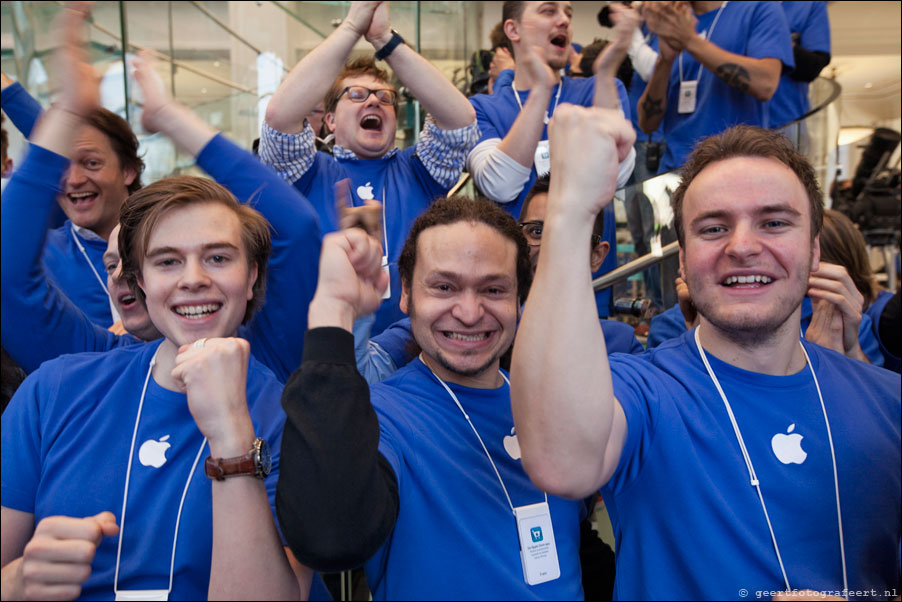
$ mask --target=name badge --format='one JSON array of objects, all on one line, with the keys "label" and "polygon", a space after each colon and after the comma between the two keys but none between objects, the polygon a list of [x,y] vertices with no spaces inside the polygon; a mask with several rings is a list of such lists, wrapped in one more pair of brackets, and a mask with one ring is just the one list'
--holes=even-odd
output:
[{"label": "name badge", "polygon": [[383,301],[391,297],[391,289],[390,274],[389,263],[387,255],[384,255],[382,259],[382,263],[381,265],[382,269],[389,277],[388,285],[385,291],[382,296]]},{"label": "name badge", "polygon": [[514,509],[520,545],[521,562],[526,583],[530,585],[536,585],[560,578],[560,569],[548,503],[542,502],[532,505],[518,507]]},{"label": "name badge", "polygon": [[168,601],[168,589],[155,589],[153,590],[119,590],[115,592],[115,601],[125,601],[129,602],[136,601]]},{"label": "name badge", "polygon": [[534,158],[534,164],[539,178],[542,177],[550,172],[550,150],[548,140],[543,140],[538,142]]},{"label": "name badge", "polygon": [[696,108],[697,96],[698,80],[692,81],[684,81],[680,83],[678,107],[678,114],[684,114],[693,113]]}]

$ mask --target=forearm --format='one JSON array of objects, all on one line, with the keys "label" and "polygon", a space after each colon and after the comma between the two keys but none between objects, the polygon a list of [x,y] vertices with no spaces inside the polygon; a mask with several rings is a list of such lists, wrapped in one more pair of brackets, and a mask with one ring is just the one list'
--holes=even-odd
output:
[{"label": "forearm", "polygon": [[594,106],[603,108],[616,109],[620,109],[620,103],[614,73],[600,72],[596,76],[595,80],[594,99]]},{"label": "forearm", "polygon": [[762,101],[768,101],[778,88],[782,62],[776,58],[764,58],[758,59],[731,53],[696,35],[687,42],[686,49],[706,68],[727,84]]},{"label": "forearm", "polygon": [[[438,127],[444,130],[458,129],[473,123],[476,118],[474,109],[465,96],[459,92],[441,72],[422,56],[405,44],[399,44],[386,59],[393,71],[432,117]],[[379,49],[390,40],[374,41],[373,46]]]},{"label": "forearm", "polygon": [[26,138],[30,137],[35,126],[42,112],[41,106],[27,91],[20,83],[14,82],[2,89],[2,108],[13,124]]},{"label": "forearm", "polygon": [[308,330],[302,365],[289,380],[283,392],[282,403],[287,419],[283,436],[277,506],[280,524],[286,540],[299,561],[316,570],[337,571],[359,566],[377,551],[391,532],[398,513],[398,490],[393,471],[379,451],[379,427],[375,412],[370,403],[368,385],[356,371],[352,335],[331,329]]},{"label": "forearm", "polygon": [[544,120],[551,97],[551,89],[537,86],[531,90],[526,102],[508,133],[503,138],[497,149],[526,168],[532,168],[536,148],[544,130]]},{"label": "forearm", "polygon": [[640,129],[647,133],[651,133],[658,129],[667,109],[667,97],[670,75],[673,63],[671,59],[664,58],[659,54],[654,70],[645,90],[637,104],[638,122]]},{"label": "forearm", "polygon": [[603,454],[613,418],[613,396],[604,340],[597,316],[588,257],[592,221],[591,216],[557,216],[546,219],[539,265],[517,334],[512,366],[512,404],[525,467],[536,484],[549,492],[570,497],[582,497],[597,488]]},{"label": "forearm", "polygon": [[331,84],[342,68],[351,50],[361,36],[344,22],[321,43],[304,57],[291,71],[272,97],[267,107],[265,119],[270,126],[278,131],[288,134],[298,133],[303,129],[305,117],[322,101]]}]

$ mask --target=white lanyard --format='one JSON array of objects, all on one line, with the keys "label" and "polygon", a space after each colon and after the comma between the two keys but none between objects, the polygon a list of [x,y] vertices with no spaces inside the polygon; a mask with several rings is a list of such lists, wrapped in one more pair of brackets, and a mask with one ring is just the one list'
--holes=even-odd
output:
[{"label": "white lanyard", "polygon": [[[546,110],[544,119],[544,123],[547,125],[557,105],[558,105],[563,85],[563,80],[557,85],[557,91],[553,105],[550,113]],[[523,107],[522,103],[519,97],[519,94],[514,82],[511,82],[512,87],[512,91],[514,95],[520,111],[522,111]]]},{"label": "white lanyard", "polygon": [[[792,591],[788,579],[776,538],[765,504],[759,482],[750,457],[731,407],[723,390],[709,363],[706,355],[700,343],[698,328],[695,328],[694,339],[701,358],[725,406],[748,471],[751,485],[756,489],[766,520],[787,591]],[[809,356],[800,340],[799,343],[805,356],[807,365],[813,377],[825,421],[831,453],[836,501],[837,518],[843,577],[843,597],[848,590],[847,572],[839,493],[837,468],[831,431],[820,387]]]},{"label": "white lanyard", "polygon": [[[423,359],[421,354],[419,359],[429,370],[435,378],[444,388],[455,403],[461,412],[473,431],[481,445],[492,467],[501,486],[512,512],[516,514],[511,498],[505,485],[499,471],[482,439],[467,413],[462,406],[457,397],[450,388],[432,369]],[[499,372],[510,388],[510,382],[504,373],[499,370]],[[547,494],[543,492],[545,497],[545,504],[548,501]]]},{"label": "white lanyard", "polygon": [[104,279],[100,276],[91,260],[87,254],[85,249],[80,240],[75,230],[74,225],[70,229],[71,234],[75,243],[101,286],[109,301],[113,323],[117,322],[120,318],[117,310],[111,298]]},{"label": "white lanyard", "polygon": [[159,349],[159,346],[150,361],[147,374],[143,386],[132,437],[126,476],[120,522],[120,528],[114,577],[114,591],[117,600],[124,599],[143,599],[128,595],[138,593],[145,594],[144,599],[157,599],[166,600],[172,589],[174,570],[174,563],[181,515],[187,491],[207,441],[205,437],[202,442],[191,468],[182,493],[178,510],[173,540],[170,566],[169,585],[167,590],[142,590],[135,592],[117,589],[123,539],[125,531],[126,511],[131,469],[134,458],[134,451],[138,429],[143,408],[146,392]]},{"label": "white lanyard", "polygon": [[[721,14],[728,3],[725,0],[719,8],[710,28],[706,33],[705,38],[707,41],[711,41],[717,23]],[[682,58],[683,52],[681,51],[678,58],[679,74],[680,83],[683,83],[683,69]],[[702,66],[700,62],[698,72],[696,77],[696,81],[699,81],[702,71]]]}]

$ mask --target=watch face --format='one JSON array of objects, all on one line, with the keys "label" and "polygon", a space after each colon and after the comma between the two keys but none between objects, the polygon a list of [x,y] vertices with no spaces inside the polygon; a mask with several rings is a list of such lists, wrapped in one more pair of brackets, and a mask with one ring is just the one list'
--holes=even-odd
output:
[{"label": "watch face", "polygon": [[258,448],[259,459],[258,464],[261,473],[263,477],[268,476],[271,470],[272,464],[272,459],[269,447],[267,443],[264,439],[258,439],[259,443]]}]

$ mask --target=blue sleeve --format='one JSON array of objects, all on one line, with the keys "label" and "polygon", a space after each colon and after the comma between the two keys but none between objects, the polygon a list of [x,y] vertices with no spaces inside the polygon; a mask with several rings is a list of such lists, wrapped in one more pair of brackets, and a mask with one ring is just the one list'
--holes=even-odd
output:
[{"label": "blue sleeve", "polygon": [[353,327],[355,359],[358,371],[369,385],[375,384],[387,378],[397,370],[397,365],[393,362],[389,353],[378,344],[371,340],[371,330],[376,318],[376,314],[371,314],[355,320]]},{"label": "blue sleeve", "polygon": [[408,317],[398,321],[391,325],[381,333],[371,339],[371,343],[377,345],[383,349],[388,355],[397,369],[407,365],[412,359],[408,351],[409,346],[413,341],[410,318]]},{"label": "blue sleeve", "polygon": [[29,138],[42,112],[42,107],[27,91],[19,82],[15,82],[0,92],[0,104],[14,126],[21,132],[24,137]]},{"label": "blue sleeve", "polygon": [[803,48],[810,51],[817,52],[831,53],[831,45],[830,28],[826,2],[821,1],[811,2],[810,11],[805,22],[799,31],[800,35],[799,45]]},{"label": "blue sleeve", "polygon": [[59,182],[68,165],[68,159],[32,144],[23,164],[14,174],[2,196],[2,251],[0,259],[0,297],[2,301],[0,324],[3,345],[11,356],[27,372],[32,372],[43,362],[63,354],[87,351],[105,351],[117,346],[138,342],[134,337],[115,335],[93,323],[46,275],[41,258],[49,218],[57,204],[55,198],[59,191]]},{"label": "blue sleeve", "polygon": [[[0,462],[2,466],[0,474],[2,506],[33,514],[35,510],[35,501],[41,476],[43,452],[40,420],[41,416],[42,399],[49,399],[43,395],[56,396],[58,381],[51,372],[42,371],[28,377],[18,389],[4,412],[0,426]],[[47,383],[51,379],[55,383]]]},{"label": "blue sleeve", "polygon": [[480,134],[478,141],[480,143],[488,139],[496,138],[503,139],[505,134],[498,131],[494,123],[490,120],[485,106],[485,102],[489,97],[486,95],[476,95],[469,99],[475,110],[478,125]]},{"label": "blue sleeve", "polygon": [[866,313],[863,312],[859,330],[859,343],[863,352],[867,357],[872,365],[880,367],[884,367],[884,357],[879,342],[874,334],[871,317]]},{"label": "blue sleeve", "polygon": [[647,340],[647,348],[651,349],[670,339],[678,337],[686,332],[685,321],[677,304],[668,310],[652,318]]},{"label": "blue sleeve", "polygon": [[754,3],[751,27],[746,48],[746,56],[757,59],[764,58],[778,58],[788,68],[795,68],[794,59],[788,22],[784,13],[778,3],[772,2],[760,2]]},{"label": "blue sleeve", "polygon": [[251,350],[260,361],[274,372],[279,381],[284,383],[301,362],[304,337],[307,327],[307,309],[316,288],[321,237],[317,215],[307,199],[249,152],[239,147],[220,134],[213,138],[197,157],[197,164],[234,194],[238,200],[255,208],[271,223],[272,251],[268,265],[265,303],[243,331],[251,343]]}]

